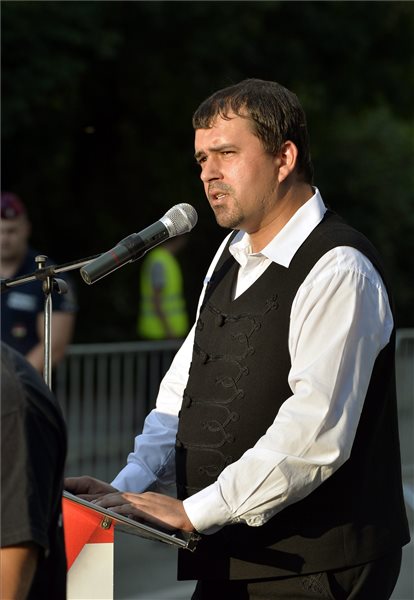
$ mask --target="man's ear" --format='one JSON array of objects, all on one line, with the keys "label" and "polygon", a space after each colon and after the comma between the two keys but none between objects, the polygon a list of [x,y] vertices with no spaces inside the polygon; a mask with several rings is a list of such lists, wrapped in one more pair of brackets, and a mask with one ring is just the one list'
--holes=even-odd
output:
[{"label": "man's ear", "polygon": [[280,183],[284,181],[294,170],[297,164],[298,154],[298,150],[296,145],[292,141],[288,140],[283,143],[283,144],[277,156],[278,158],[278,165],[279,169],[278,174],[278,179]]}]

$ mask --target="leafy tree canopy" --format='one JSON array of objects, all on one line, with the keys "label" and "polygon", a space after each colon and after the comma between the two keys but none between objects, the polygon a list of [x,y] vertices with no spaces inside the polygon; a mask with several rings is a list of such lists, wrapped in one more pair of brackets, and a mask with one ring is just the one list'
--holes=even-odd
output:
[{"label": "leafy tree canopy", "polygon": [[[399,326],[412,326],[414,210],[413,201],[413,47],[414,4],[410,2],[313,2],[244,1],[236,2],[2,1],[2,187],[18,192],[27,203],[34,226],[33,243],[42,252],[63,263],[106,250],[123,237],[158,219],[171,206],[181,201],[193,203],[200,215],[196,231],[190,235],[186,254],[181,257],[187,278],[189,304],[193,311],[204,273],[223,232],[219,230],[203,195],[193,157],[192,112],[205,97],[217,89],[249,76],[277,80],[297,93],[307,113],[315,166],[315,181],[326,202],[372,239],[383,255],[392,278],[397,305]],[[77,334],[78,341],[122,340],[135,338],[135,319],[138,303],[138,264],[130,265],[89,288],[77,277],[80,310]]]}]

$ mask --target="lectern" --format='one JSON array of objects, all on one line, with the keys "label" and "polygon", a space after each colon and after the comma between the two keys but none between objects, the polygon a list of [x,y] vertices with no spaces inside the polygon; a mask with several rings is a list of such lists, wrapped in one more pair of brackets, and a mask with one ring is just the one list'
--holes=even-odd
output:
[{"label": "lectern", "polygon": [[193,551],[199,538],[197,534],[166,530],[145,522],[130,519],[77,497],[65,491],[63,495],[63,515],[68,574],[67,596],[69,600],[113,600],[114,580],[114,537],[115,529],[144,538],[157,541]]}]

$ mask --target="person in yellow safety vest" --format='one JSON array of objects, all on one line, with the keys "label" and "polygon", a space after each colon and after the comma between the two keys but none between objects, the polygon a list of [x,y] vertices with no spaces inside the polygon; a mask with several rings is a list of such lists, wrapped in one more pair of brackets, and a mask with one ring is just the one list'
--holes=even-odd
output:
[{"label": "person in yellow safety vest", "polygon": [[189,321],[183,289],[183,278],[180,265],[175,255],[187,240],[183,236],[172,238],[149,252],[143,261],[140,276],[140,306],[137,323],[137,332],[139,337],[145,339],[171,339],[185,337],[189,329]]}]

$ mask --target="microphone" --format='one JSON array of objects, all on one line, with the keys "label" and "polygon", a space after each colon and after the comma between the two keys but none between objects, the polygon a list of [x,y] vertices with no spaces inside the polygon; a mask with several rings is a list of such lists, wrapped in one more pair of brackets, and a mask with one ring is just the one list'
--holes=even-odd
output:
[{"label": "microphone", "polygon": [[132,234],[122,240],[113,248],[92,261],[80,269],[80,273],[84,281],[90,285],[124,265],[141,257],[149,250],[167,239],[189,232],[196,225],[198,218],[196,210],[190,204],[180,203],[169,209],[161,219],[138,233]]}]

